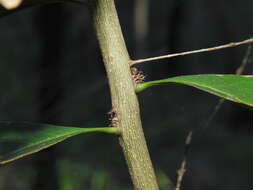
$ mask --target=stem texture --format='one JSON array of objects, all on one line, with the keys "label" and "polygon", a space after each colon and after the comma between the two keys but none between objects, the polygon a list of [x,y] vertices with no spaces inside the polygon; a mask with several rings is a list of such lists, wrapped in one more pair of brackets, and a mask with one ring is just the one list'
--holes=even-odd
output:
[{"label": "stem texture", "polygon": [[127,163],[134,187],[137,190],[159,190],[147,147],[141,124],[138,101],[135,92],[135,85],[132,79],[129,65],[130,59],[125,44],[120,25],[115,7],[114,0],[90,0],[91,4],[95,27],[103,58],[109,82],[111,92],[112,104],[113,109],[115,110],[119,121],[118,126],[121,131],[121,136],[118,138],[123,151]]}]

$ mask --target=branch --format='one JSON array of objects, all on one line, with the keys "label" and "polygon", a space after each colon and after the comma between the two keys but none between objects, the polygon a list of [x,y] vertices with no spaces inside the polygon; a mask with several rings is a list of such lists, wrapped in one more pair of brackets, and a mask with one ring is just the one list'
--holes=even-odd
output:
[{"label": "branch", "polygon": [[250,57],[251,56],[252,48],[252,44],[250,44],[247,49],[246,53],[240,66],[237,68],[236,73],[236,74],[241,75],[245,69],[246,65],[252,61]]},{"label": "branch", "polygon": [[183,56],[193,54],[202,53],[206,52],[219,50],[221,49],[230,48],[246,44],[253,43],[253,38],[251,38],[246,40],[238,42],[233,42],[223,45],[213,47],[209,48],[199,49],[200,50],[186,51],[186,52],[170,54],[156,57],[141,59],[137,60],[133,60],[129,63],[131,67],[132,66],[136,64],[147,62],[159,60],[164,59],[166,59],[179,56]]},{"label": "branch", "polygon": [[177,173],[178,173],[177,181],[175,190],[180,190],[183,178],[186,171],[187,158],[190,146],[192,141],[192,137],[193,131],[191,130],[188,134],[185,141],[185,151],[184,158],[181,164],[181,166]]},{"label": "branch", "polygon": [[[181,162],[181,166],[178,172],[177,182],[175,190],[180,190],[183,178],[186,171],[186,167],[187,161],[186,156],[187,158],[189,150],[192,140],[192,136],[193,130],[190,130],[186,138],[185,143],[185,153],[183,161]],[[235,73],[235,74],[240,75],[242,74],[245,69],[246,65],[250,63],[251,62],[250,55],[251,57],[252,48],[252,44],[250,44],[247,49],[246,53],[241,64],[237,69]],[[205,129],[209,127],[210,124],[218,112],[225,101],[225,99],[220,99],[218,103],[215,106],[213,110],[209,116],[206,122],[204,127]]]},{"label": "branch", "polygon": [[135,190],[159,190],[154,171],[149,154],[141,123],[139,105],[135,90],[135,86],[132,80],[132,77],[129,65],[130,60],[121,29],[115,5],[114,0],[90,0],[91,11],[93,16],[95,29],[102,54],[103,60],[109,81],[109,85],[111,93],[111,99],[113,112],[117,117],[117,126],[121,131],[121,136],[119,136],[119,142],[122,148],[128,167]]}]

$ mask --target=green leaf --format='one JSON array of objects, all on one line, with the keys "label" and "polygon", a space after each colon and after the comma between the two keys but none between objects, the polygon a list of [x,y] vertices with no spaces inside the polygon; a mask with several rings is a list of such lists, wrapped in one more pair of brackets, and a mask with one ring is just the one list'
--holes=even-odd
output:
[{"label": "green leaf", "polygon": [[181,84],[194,87],[212,94],[228,100],[248,106],[253,107],[253,75],[234,75],[226,74],[228,75],[208,74],[204,74],[200,75],[192,75],[180,76],[166,79],[147,82],[141,83],[136,86],[136,93],[145,90],[145,89],[155,85],[159,85],[172,83]]},{"label": "green leaf", "polygon": [[82,133],[99,132],[117,134],[119,134],[119,130],[115,127],[95,128],[83,128],[75,127],[59,126],[47,124],[20,123],[12,122],[0,122],[0,165],[7,163],[39,151],[46,148],[56,144],[68,138]]}]

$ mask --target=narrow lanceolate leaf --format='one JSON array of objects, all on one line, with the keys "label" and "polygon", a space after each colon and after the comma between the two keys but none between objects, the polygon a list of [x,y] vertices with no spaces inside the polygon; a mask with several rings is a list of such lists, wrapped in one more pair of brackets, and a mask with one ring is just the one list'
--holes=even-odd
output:
[{"label": "narrow lanceolate leaf", "polygon": [[64,140],[68,138],[82,133],[99,132],[117,134],[119,133],[118,129],[114,127],[96,128],[83,128],[75,127],[59,126],[47,124],[18,123],[14,122],[0,122],[0,165],[7,163],[28,155],[34,153],[51,146]]},{"label": "narrow lanceolate leaf", "polygon": [[137,85],[136,92],[144,91],[145,89],[155,85],[159,85],[173,83],[181,84],[194,87],[212,94],[231,101],[249,106],[253,107],[253,75],[229,75],[205,74],[200,75],[192,75],[180,76],[166,79],[147,82],[142,83]]}]

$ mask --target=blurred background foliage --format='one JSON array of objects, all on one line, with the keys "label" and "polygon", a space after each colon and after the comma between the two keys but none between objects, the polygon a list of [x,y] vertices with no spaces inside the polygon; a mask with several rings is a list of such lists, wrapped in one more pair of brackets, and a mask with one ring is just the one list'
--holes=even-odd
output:
[{"label": "blurred background foliage", "polygon": [[[107,114],[110,110],[110,94],[104,69],[88,9],[79,5],[71,4],[55,4],[32,7],[0,19],[0,121],[23,121],[82,126],[99,126],[109,123]],[[219,99],[189,87],[172,85],[149,89],[139,95],[143,125],[151,155],[161,188],[165,190],[172,186],[169,176],[175,184],[178,169],[184,154],[184,141],[189,129],[194,131],[193,142],[188,159],[188,168],[182,185],[183,189],[193,190],[241,189],[250,190],[252,177],[253,113],[233,103],[226,102],[207,127],[206,123]],[[160,55],[218,45],[251,37],[253,28],[252,15],[253,0],[193,0],[189,1],[177,0],[167,0],[151,1],[147,0],[123,1],[116,1],[123,31],[130,54],[133,59]],[[128,190],[132,188],[130,179],[124,159],[116,138],[103,134],[92,134],[75,137],[54,147],[7,165],[0,167],[0,190],[84,190]],[[138,68],[144,71],[147,80],[159,79],[175,75],[206,73],[234,73],[241,63],[246,52],[247,46],[240,47],[202,54],[181,57],[139,65]],[[243,74],[252,74],[253,64],[249,63]]]}]

